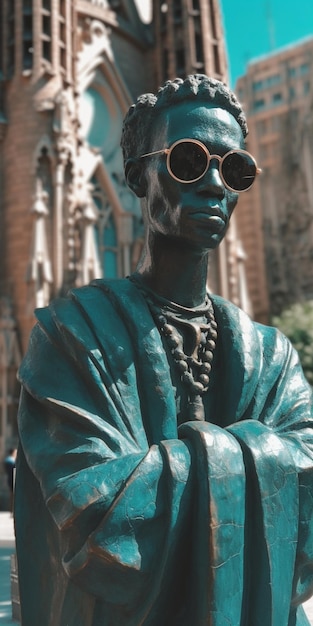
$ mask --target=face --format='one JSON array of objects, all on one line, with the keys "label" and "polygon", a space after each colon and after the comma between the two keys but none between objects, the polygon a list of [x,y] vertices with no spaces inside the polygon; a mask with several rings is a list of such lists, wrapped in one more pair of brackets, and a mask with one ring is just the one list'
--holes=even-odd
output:
[{"label": "face", "polygon": [[[176,181],[167,170],[165,153],[143,158],[142,163],[146,194],[147,224],[150,232],[165,236],[202,250],[213,249],[220,243],[226,233],[231,215],[237,202],[238,194],[227,189],[220,176],[218,159],[212,159],[207,172],[200,180],[187,184]],[[233,116],[223,109],[200,103],[196,107],[194,102],[184,102],[160,113],[157,119],[148,153],[169,147],[177,140],[186,138],[199,140],[207,147],[210,153],[222,156],[231,150],[245,148],[241,128]]]}]

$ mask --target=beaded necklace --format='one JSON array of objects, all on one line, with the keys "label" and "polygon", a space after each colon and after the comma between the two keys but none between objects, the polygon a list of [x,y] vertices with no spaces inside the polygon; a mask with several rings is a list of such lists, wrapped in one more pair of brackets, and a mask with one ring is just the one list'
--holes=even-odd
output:
[{"label": "beaded necklace", "polygon": [[204,304],[199,307],[189,308],[163,298],[145,286],[139,278],[133,274],[130,278],[143,293],[159,332],[168,346],[183,385],[187,389],[188,403],[187,411],[189,420],[205,420],[205,415],[202,397],[207,392],[209,384],[213,358],[217,337],[217,325],[211,300],[207,294]]}]

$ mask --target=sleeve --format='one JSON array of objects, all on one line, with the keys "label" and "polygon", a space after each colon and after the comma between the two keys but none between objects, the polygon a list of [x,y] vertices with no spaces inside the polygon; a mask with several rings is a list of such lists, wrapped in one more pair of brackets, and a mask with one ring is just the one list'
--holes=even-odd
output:
[{"label": "sleeve", "polygon": [[[287,621],[290,599],[295,612],[297,606],[309,598],[313,592],[312,574],[313,566],[312,532],[313,528],[313,435],[312,389],[304,377],[298,355],[286,338],[274,329],[262,330],[262,361],[259,365],[258,382],[244,420],[231,425],[228,429],[241,445],[247,470],[247,502],[249,534],[247,545],[252,561],[261,563],[261,568],[251,568],[251,604],[263,611],[264,620],[272,618],[274,623],[285,623],[281,613],[283,603]],[[281,593],[282,587],[286,593]]]}]

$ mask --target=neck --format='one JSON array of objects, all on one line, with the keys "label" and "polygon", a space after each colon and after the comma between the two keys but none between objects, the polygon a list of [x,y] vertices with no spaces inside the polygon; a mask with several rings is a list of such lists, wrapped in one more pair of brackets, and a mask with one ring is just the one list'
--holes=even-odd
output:
[{"label": "neck", "polygon": [[182,242],[159,235],[152,234],[147,238],[142,256],[136,271],[146,286],[165,298],[187,307],[194,307],[199,305],[205,300],[208,264],[208,251],[201,251],[197,248],[189,246]]}]

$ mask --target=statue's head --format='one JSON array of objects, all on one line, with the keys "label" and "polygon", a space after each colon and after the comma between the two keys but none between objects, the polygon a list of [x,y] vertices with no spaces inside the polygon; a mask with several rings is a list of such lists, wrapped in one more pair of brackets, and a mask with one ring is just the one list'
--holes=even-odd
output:
[{"label": "statue's head", "polygon": [[206,250],[217,246],[223,238],[228,228],[229,220],[238,198],[238,194],[251,186],[257,172],[256,162],[245,150],[245,138],[248,131],[245,117],[237,98],[229,88],[221,82],[203,75],[190,75],[184,80],[167,81],[157,94],[143,94],[129,110],[124,121],[121,143],[123,151],[126,179],[129,186],[138,197],[145,198],[143,205],[143,215],[148,233],[162,235]]},{"label": "statue's head", "polygon": [[152,128],[160,112],[173,106],[188,101],[196,103],[204,102],[224,109],[235,118],[242,130],[244,139],[248,133],[248,128],[244,112],[235,94],[225,84],[220,81],[202,74],[189,75],[185,80],[178,78],[172,81],[168,80],[159,90],[156,94],[150,93],[143,94],[138,97],[137,102],[130,107],[125,117],[122,132],[121,145],[123,153],[124,163],[126,164],[128,159],[148,152],[150,143]]}]

